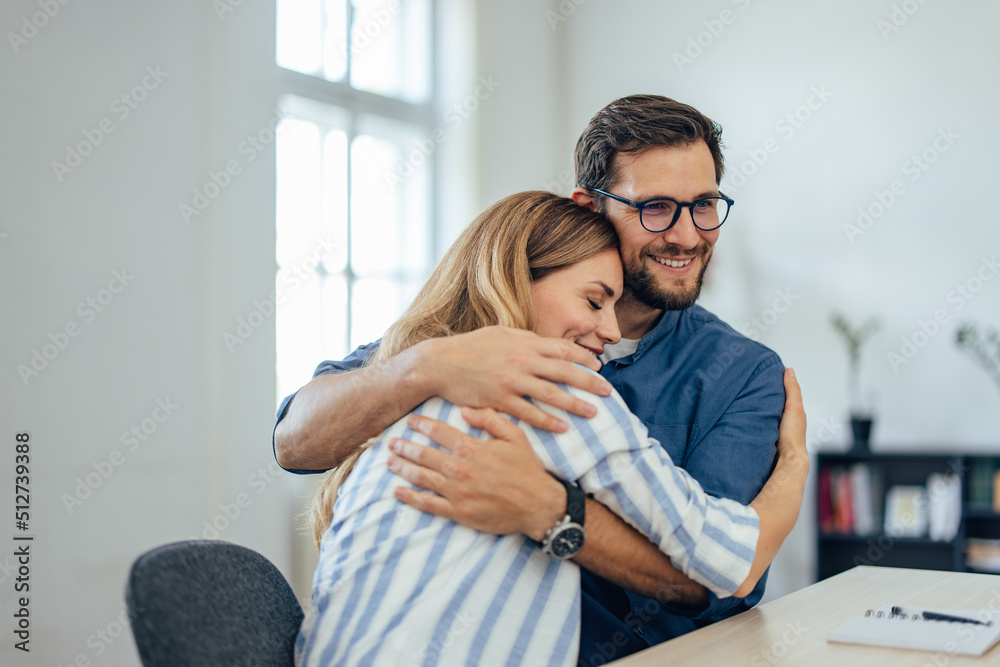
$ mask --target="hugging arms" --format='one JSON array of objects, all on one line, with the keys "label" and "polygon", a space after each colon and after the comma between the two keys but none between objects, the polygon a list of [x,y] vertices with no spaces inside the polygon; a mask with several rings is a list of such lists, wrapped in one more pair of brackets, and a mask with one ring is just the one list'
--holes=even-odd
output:
[{"label": "hugging arms", "polygon": [[[575,663],[582,635],[580,570],[568,561],[583,543],[582,487],[650,538],[680,569],[721,598],[749,593],[795,521],[808,466],[803,433],[781,438],[776,471],[749,508],[707,496],[694,479],[678,468],[616,392],[604,398],[567,388],[577,398],[592,398],[599,412],[593,418],[582,418],[541,406],[570,424],[566,432],[557,434],[527,424],[523,431],[486,411],[483,426],[501,436],[526,436],[546,469],[566,481],[558,510],[567,516],[551,524],[540,544],[517,535],[493,536],[407,507],[395,496],[397,456],[389,451],[430,423],[425,417],[441,419],[463,434],[472,434],[477,416],[460,417],[457,406],[439,397],[423,401],[408,419],[400,419],[351,459],[352,472],[342,481],[335,503],[326,488],[344,472],[340,470],[321,487],[317,505],[333,508],[321,530],[321,556],[313,587],[313,602],[296,645],[301,664],[362,664],[399,655],[409,647],[428,664],[454,664],[507,655],[512,663]],[[545,193],[522,193],[498,202],[473,223],[452,247],[404,314],[370,353],[371,363],[389,359],[427,337],[453,337],[486,325],[502,323],[569,340],[594,354],[621,340],[614,308],[622,291],[622,268],[615,235],[605,219],[566,199]],[[458,615],[472,620],[470,633],[440,644]],[[504,441],[494,441],[485,448],[506,448]],[[785,430],[799,431],[793,418]]]},{"label": "hugging arms", "polygon": [[[689,471],[708,493],[748,504],[761,489],[773,465],[779,422],[785,401],[782,363],[772,351],[742,336],[695,303],[715,242],[733,202],[717,190],[723,170],[718,126],[692,108],[664,97],[641,95],[617,100],[595,115],[577,143],[575,204],[604,214],[617,231],[626,281],[616,311],[624,340],[607,348],[602,375],[615,387],[676,464]],[[606,396],[608,385],[574,365],[600,366],[587,348],[556,333],[536,336],[508,325],[423,341],[369,365],[361,362],[370,350],[360,350],[345,362],[322,364],[313,381],[282,406],[274,436],[276,457],[285,468],[311,470],[331,468],[355,445],[378,433],[431,395],[440,395],[459,405],[490,406],[541,428],[566,428],[539,407],[545,403],[587,417],[587,401],[559,389],[558,382]],[[576,560],[626,586],[583,573],[583,641],[590,639],[592,649],[613,640],[620,656],[695,628],[699,624],[751,607],[762,594],[764,579],[747,599],[717,598],[668,569],[660,569],[656,548],[588,500],[587,539]],[[456,454],[407,446],[391,460],[402,476],[441,493],[442,499],[403,492],[404,501],[438,511],[443,501],[458,521],[490,532],[519,531],[536,537],[565,512],[567,493],[554,479],[542,477],[525,444],[492,448],[464,434],[454,446]],[[636,590],[651,594],[656,612],[649,621],[636,622],[634,612],[651,606]],[[799,406],[790,393],[786,416],[805,423]],[[663,599],[692,603],[683,608],[661,603]],[[580,660],[590,659],[585,645]]]}]

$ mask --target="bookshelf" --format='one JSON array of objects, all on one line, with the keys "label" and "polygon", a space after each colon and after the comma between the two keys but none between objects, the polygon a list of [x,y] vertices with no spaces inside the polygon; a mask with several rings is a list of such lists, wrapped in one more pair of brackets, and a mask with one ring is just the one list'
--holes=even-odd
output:
[{"label": "bookshelf", "polygon": [[[994,477],[1000,469],[1000,456],[971,455],[948,453],[842,453],[819,453],[817,461],[817,581],[822,580],[858,565],[870,565],[965,572],[1000,573],[1000,514],[994,510]],[[895,487],[923,487],[930,500],[923,506],[936,516],[927,522],[936,524],[936,539],[930,538],[927,526],[920,530],[918,520],[910,521],[921,513],[899,509],[909,507],[898,500],[906,495],[900,491],[889,492]],[[955,487],[936,486],[926,492],[932,474],[949,475]],[[886,509],[897,510],[890,521],[893,531],[886,533]]]}]

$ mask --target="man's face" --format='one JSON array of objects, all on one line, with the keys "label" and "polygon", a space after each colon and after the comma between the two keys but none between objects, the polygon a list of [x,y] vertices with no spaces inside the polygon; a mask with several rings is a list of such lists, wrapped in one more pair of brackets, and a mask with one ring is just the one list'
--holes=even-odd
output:
[{"label": "man's face", "polygon": [[[689,207],[684,208],[677,222],[667,231],[652,233],[642,227],[638,209],[606,197],[604,214],[613,222],[620,238],[626,289],[639,301],[654,309],[677,310],[692,306],[699,296],[705,272],[720,230],[703,231],[694,226]],[[616,159],[618,182],[608,191],[634,201],[640,201],[663,196],[682,202],[691,202],[706,196],[718,196],[714,162],[706,142],[700,141],[689,145],[669,147],[655,147],[638,154],[619,154]]]}]

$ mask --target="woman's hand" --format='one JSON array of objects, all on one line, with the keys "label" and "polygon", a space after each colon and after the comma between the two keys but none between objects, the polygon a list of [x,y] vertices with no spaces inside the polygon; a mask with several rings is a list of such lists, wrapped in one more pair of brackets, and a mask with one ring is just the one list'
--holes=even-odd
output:
[{"label": "woman's hand", "polygon": [[806,445],[806,426],[807,422],[802,399],[801,389],[795,375],[794,369],[787,368],[784,377],[784,384],[786,397],[784,410],[779,427],[779,435],[777,446],[779,458],[803,458],[808,461],[809,456]]},{"label": "woman's hand", "polygon": [[753,591],[757,582],[778,552],[779,548],[794,526],[800,510],[810,465],[809,456],[805,442],[806,419],[802,403],[801,391],[793,369],[787,367],[784,377],[786,396],[785,408],[779,428],[778,459],[770,477],[759,494],[749,505],[758,513],[760,530],[755,556],[749,575],[734,595],[738,597],[745,597]]}]

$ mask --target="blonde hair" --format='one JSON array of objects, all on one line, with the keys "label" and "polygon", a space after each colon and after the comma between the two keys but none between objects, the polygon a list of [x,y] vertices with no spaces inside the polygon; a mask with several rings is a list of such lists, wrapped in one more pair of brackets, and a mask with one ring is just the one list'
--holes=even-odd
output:
[{"label": "blonde hair", "polygon": [[[451,246],[402,316],[386,331],[375,353],[368,357],[366,364],[386,359],[424,340],[464,333],[494,325],[530,330],[534,329],[535,317],[531,287],[533,282],[603,251],[620,247],[613,227],[604,217],[577,204],[570,199],[543,191],[528,191],[509,196],[495,203],[478,216]],[[372,438],[357,449],[325,479],[316,493],[311,512],[311,523],[317,546],[331,521],[337,491],[362,453],[379,438]]]}]

